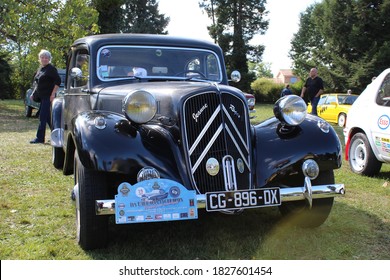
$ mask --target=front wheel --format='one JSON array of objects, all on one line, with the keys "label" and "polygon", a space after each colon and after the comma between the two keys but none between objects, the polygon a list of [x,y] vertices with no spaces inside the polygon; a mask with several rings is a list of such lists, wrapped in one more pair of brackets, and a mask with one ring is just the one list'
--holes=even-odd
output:
[{"label": "front wheel", "polygon": [[[292,219],[293,223],[301,227],[308,228],[313,228],[317,227],[321,225],[325,222],[329,215],[331,211],[333,205],[334,197],[329,198],[313,199],[312,208],[309,208],[306,201],[300,201],[286,202],[279,206],[279,209],[282,215]],[[312,185],[334,184],[335,183],[333,170],[329,170],[325,171],[322,171],[316,179],[312,181]]]},{"label": "front wheel", "polygon": [[352,137],[349,152],[349,162],[351,169],[354,173],[369,176],[374,176],[378,174],[381,168],[382,164],[380,161],[378,161],[375,155],[365,134],[363,133],[357,133]]},{"label": "front wheel", "polygon": [[105,247],[108,241],[108,216],[97,216],[95,208],[95,200],[102,199],[107,199],[107,179],[104,173],[100,172],[84,167],[76,152],[74,168],[75,168],[75,182],[77,189],[76,194],[76,217],[77,237],[79,245],[86,250],[90,250]]}]

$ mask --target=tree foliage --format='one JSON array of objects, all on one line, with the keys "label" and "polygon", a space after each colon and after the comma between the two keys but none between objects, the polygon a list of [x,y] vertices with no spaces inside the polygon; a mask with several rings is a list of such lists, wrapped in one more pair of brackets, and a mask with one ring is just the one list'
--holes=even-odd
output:
[{"label": "tree foliage", "polygon": [[159,34],[167,34],[165,30],[169,22],[170,18],[166,17],[162,14],[159,14],[158,5],[155,0],[125,0],[125,2],[122,13],[123,21],[122,19],[121,31],[124,33],[136,33]]},{"label": "tree foliage", "polygon": [[294,35],[290,56],[294,62],[295,71],[302,78],[306,75],[311,67],[316,66],[329,89],[336,91],[346,91],[349,87],[355,91],[360,91],[370,82],[372,77],[377,75],[390,65],[390,35],[388,31],[390,27],[390,0],[373,1],[369,0],[325,0],[307,8],[305,12],[301,14],[299,31]]},{"label": "tree foliage", "polygon": [[250,87],[250,82],[253,78],[253,74],[248,72],[248,67],[247,60],[255,62],[260,62],[264,50],[264,46],[254,46],[250,45],[250,41],[255,34],[264,34],[268,27],[268,20],[263,19],[267,14],[265,8],[266,0],[202,0],[198,5],[205,10],[207,14],[213,21],[212,25],[208,27],[209,33],[216,43],[220,45],[225,55],[226,65],[228,72],[235,70],[239,70],[243,78],[239,86],[243,91],[248,91]]},{"label": "tree foliage", "polygon": [[6,53],[10,60],[8,61],[13,70],[12,81],[13,86],[19,97],[23,96],[26,89],[30,84],[33,76],[38,66],[38,54],[41,49],[47,49],[52,53],[54,65],[59,68],[65,67],[65,57],[70,45],[76,38],[98,32],[97,19],[97,13],[95,9],[91,7],[89,1],[81,0],[58,1],[42,0],[3,0],[0,4],[0,11],[2,15],[0,19],[0,44],[2,53]]},{"label": "tree foliage", "polygon": [[92,0],[93,5],[98,13],[98,25],[100,29],[100,33],[104,34],[109,33],[118,33],[121,29],[123,18],[122,11],[122,7],[126,0]]}]

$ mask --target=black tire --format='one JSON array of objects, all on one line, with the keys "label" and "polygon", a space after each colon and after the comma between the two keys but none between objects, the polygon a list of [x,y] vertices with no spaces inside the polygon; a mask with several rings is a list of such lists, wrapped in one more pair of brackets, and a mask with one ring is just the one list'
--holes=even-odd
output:
[{"label": "black tire", "polygon": [[108,216],[97,216],[95,210],[95,200],[100,199],[107,199],[107,179],[104,173],[89,169],[84,167],[76,152],[75,161],[75,183],[78,184],[78,192],[76,200],[76,217],[77,237],[79,245],[85,250],[91,250],[106,247],[108,240]]},{"label": "black tire", "polygon": [[64,163],[64,159],[65,155],[63,149],[60,147],[52,147],[52,163],[55,168],[62,171]]},{"label": "black tire", "polygon": [[343,127],[345,127],[346,122],[346,118],[347,118],[346,114],[342,113],[340,115],[339,113],[338,120],[338,126]]},{"label": "black tire", "polygon": [[[305,201],[298,201],[288,202],[282,203],[279,207],[281,214],[291,220],[294,224],[304,228],[313,228],[317,227],[321,225],[325,222],[329,215],[333,205],[334,197],[329,198],[313,199],[312,204],[312,208],[310,209]],[[335,183],[333,170],[329,170],[325,171],[322,171],[316,179],[312,181],[312,185],[333,184]]]},{"label": "black tire", "polygon": [[32,114],[33,108],[27,105],[25,107],[25,117],[30,118],[31,118]]},{"label": "black tire", "polygon": [[382,164],[376,157],[365,134],[363,133],[357,133],[352,137],[350,145],[348,159],[349,157],[349,164],[351,169],[354,173],[363,175],[368,176],[374,176],[378,174],[381,168]]}]

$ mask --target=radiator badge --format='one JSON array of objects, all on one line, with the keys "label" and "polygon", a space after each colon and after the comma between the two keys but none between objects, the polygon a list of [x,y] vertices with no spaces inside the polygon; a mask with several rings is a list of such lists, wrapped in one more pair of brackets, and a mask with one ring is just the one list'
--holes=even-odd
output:
[{"label": "radiator badge", "polygon": [[229,109],[230,107],[230,109],[233,113],[234,115],[240,119],[241,117],[239,113],[236,109],[234,105],[230,104]]},{"label": "radiator badge", "polygon": [[208,109],[208,105],[207,103],[205,104],[201,107],[197,113],[193,113],[192,116],[193,118],[197,123],[198,119],[202,113],[207,107]]},{"label": "radiator badge", "polygon": [[210,174],[208,175],[214,176],[218,174],[219,172],[219,164],[218,160],[214,158],[211,158],[207,160],[206,165],[206,171]]}]

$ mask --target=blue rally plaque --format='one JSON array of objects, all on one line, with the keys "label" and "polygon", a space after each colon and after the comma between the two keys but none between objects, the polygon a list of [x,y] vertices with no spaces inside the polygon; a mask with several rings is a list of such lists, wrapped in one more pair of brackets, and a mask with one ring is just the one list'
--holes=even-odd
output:
[{"label": "blue rally plaque", "polygon": [[196,200],[196,192],[188,190],[181,184],[168,179],[152,179],[140,182],[134,185],[125,182],[118,185],[118,193],[115,197],[115,216],[117,224],[123,224],[149,222],[158,222],[179,220],[198,219]]}]

